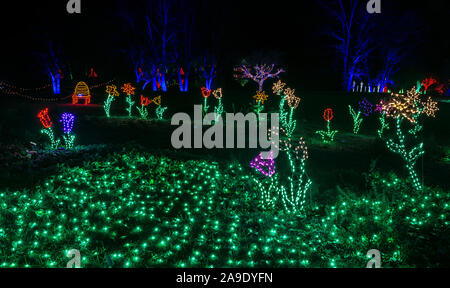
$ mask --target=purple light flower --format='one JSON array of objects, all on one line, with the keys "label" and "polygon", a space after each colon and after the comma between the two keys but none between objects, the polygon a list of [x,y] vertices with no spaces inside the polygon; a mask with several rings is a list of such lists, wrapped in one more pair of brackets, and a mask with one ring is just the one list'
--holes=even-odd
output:
[{"label": "purple light flower", "polygon": [[73,114],[69,113],[64,113],[61,116],[61,120],[59,121],[63,123],[63,130],[65,134],[67,134],[71,132],[73,128],[75,116]]},{"label": "purple light flower", "polygon": [[368,116],[373,113],[373,104],[370,102],[365,98],[363,100],[359,102],[359,111],[367,117]]}]

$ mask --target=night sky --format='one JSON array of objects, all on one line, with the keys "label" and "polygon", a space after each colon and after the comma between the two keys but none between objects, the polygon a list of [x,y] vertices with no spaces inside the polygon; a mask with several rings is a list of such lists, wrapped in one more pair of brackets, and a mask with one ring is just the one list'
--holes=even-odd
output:
[{"label": "night sky", "polygon": [[[66,0],[56,1],[30,1],[25,4],[21,1],[2,2],[0,20],[1,24],[2,46],[0,78],[25,87],[36,87],[48,81],[38,54],[44,51],[49,38],[61,44],[67,61],[72,63],[76,72],[93,66],[103,77],[124,77],[133,81],[132,67],[124,51],[130,38],[125,16],[142,23],[139,15],[142,1],[126,1],[116,0],[104,1],[82,0],[82,15],[66,13]],[[270,52],[278,55],[277,60],[288,69],[286,77],[299,82],[298,86],[302,89],[338,89],[339,83],[336,67],[336,57],[331,47],[332,41],[324,28],[334,21],[326,10],[315,0],[303,1],[245,1],[199,0],[197,1],[184,1],[197,13],[196,22],[201,29],[196,30],[193,41],[209,43],[205,36],[213,32],[220,38],[217,44],[222,68],[221,74],[231,78],[233,64],[254,51]],[[404,60],[402,68],[393,79],[406,79],[420,75],[436,75],[446,79],[450,75],[449,58],[449,1],[443,0],[421,1],[415,4],[410,1],[382,0],[383,13],[375,17],[396,17],[408,13],[414,14],[418,24],[422,29],[421,43],[411,43],[415,46]]]}]

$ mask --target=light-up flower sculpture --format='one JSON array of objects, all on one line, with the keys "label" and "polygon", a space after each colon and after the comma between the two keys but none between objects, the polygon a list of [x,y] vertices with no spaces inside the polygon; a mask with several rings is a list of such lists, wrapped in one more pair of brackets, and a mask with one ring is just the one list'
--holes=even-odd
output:
[{"label": "light-up flower sculpture", "polygon": [[268,95],[263,91],[257,91],[255,96],[254,94],[253,98],[255,99],[256,103],[256,104],[254,107],[254,111],[259,115],[262,111],[264,108],[264,102],[268,100]]},{"label": "light-up flower sculpture", "polygon": [[113,97],[115,97],[119,96],[119,92],[117,90],[117,86],[113,85],[108,85],[110,86],[106,86],[106,93],[109,95],[104,103],[104,109],[107,117],[110,118],[110,110],[112,102],[116,99]]},{"label": "light-up flower sculpture", "polygon": [[361,111],[357,111],[357,113],[350,104],[349,107],[349,112],[353,119],[353,133],[358,135],[363,119],[361,116]]},{"label": "light-up flower sculpture", "polygon": [[[395,128],[395,135],[386,137],[386,147],[392,152],[400,155],[405,162],[414,190],[421,191],[423,187],[414,168],[418,158],[424,154],[423,146],[423,142],[417,143],[418,132],[422,131],[422,127],[420,124],[420,116],[425,115],[429,117],[435,117],[435,112],[439,110],[437,106],[437,102],[432,100],[430,96],[425,102],[421,98],[421,94],[417,91],[417,87],[414,87],[405,94],[392,94],[388,102],[383,105],[384,110],[387,116],[395,119],[396,123]],[[414,127],[406,133],[402,130],[402,120],[405,119]],[[410,139],[407,139],[408,133]]]},{"label": "light-up flower sculpture", "polygon": [[211,90],[206,88],[207,87],[202,87],[201,90],[202,95],[204,100],[203,109],[204,114],[206,114],[208,110],[209,106],[208,107],[207,101],[210,96],[212,91]]},{"label": "light-up flower sculpture", "polygon": [[222,88],[215,89],[217,90],[212,91],[213,96],[217,99],[218,103],[216,107],[215,106],[214,111],[216,115],[216,120],[217,122],[219,118],[224,112],[224,108],[222,103],[223,93]]},{"label": "light-up flower sculpture", "polygon": [[69,113],[62,113],[60,122],[62,122],[63,126],[63,131],[64,133],[63,138],[65,142],[65,146],[67,150],[68,149],[73,148],[75,139],[75,135],[72,134],[72,132],[74,124],[75,117],[73,114]]},{"label": "light-up flower sculpture", "polygon": [[331,121],[334,117],[333,110],[330,108],[328,108],[324,110],[323,117],[324,119],[327,123],[327,130],[325,131],[322,130],[316,131],[316,133],[321,135],[322,139],[322,141],[326,143],[333,142],[335,136],[337,132],[338,134],[338,130],[330,130],[330,123]]},{"label": "light-up flower sculpture", "polygon": [[[296,120],[293,120],[293,115],[294,111],[298,106],[302,98],[295,96],[295,89],[287,88],[283,88],[287,85],[279,81],[273,85],[272,89],[276,95],[281,96],[279,107],[280,112],[279,113],[280,121],[281,125],[286,131],[288,137],[291,137],[296,128]],[[285,101],[288,105],[290,107],[289,116],[287,111],[285,111]]]},{"label": "light-up flower sculpture", "polygon": [[121,88],[123,92],[127,95],[126,100],[126,101],[128,104],[128,108],[126,108],[126,111],[128,111],[129,118],[130,117],[132,116],[132,107],[133,107],[135,103],[136,102],[132,100],[132,95],[135,95],[135,89],[137,89],[130,84],[132,83],[125,83]]},{"label": "light-up flower sculpture", "polygon": [[54,133],[53,130],[53,123],[49,115],[49,110],[50,109],[46,108],[39,112],[37,116],[44,127],[45,128],[41,130],[41,133],[45,134],[50,138],[51,148],[52,149],[58,149],[60,141],[59,139],[55,139]]}]

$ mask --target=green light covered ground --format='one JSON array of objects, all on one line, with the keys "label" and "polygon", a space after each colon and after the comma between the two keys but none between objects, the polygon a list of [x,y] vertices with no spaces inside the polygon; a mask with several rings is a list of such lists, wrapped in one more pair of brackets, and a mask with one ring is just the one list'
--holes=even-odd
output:
[{"label": "green light covered ground", "polygon": [[381,250],[383,267],[429,267],[444,266],[448,260],[450,194],[441,190],[425,188],[421,193],[414,192],[410,185],[392,175],[383,180],[377,172],[370,174],[370,186],[363,197],[339,187],[339,198],[334,206],[316,205],[307,209],[304,217],[285,215],[281,203],[277,203],[274,210],[264,211],[260,206],[259,196],[250,177],[261,177],[236,163],[215,163],[204,160],[181,161],[125,148],[121,153],[110,153],[99,161],[90,160],[75,168],[62,165],[53,175],[34,188],[17,191],[3,189],[0,193],[0,267],[64,267],[69,259],[65,254],[71,249],[81,250],[81,267],[365,267],[368,260],[366,254],[369,249]]}]

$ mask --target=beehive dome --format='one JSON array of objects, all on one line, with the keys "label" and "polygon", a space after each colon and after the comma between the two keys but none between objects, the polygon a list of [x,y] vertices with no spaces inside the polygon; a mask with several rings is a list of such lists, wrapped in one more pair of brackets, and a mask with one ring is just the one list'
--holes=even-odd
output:
[{"label": "beehive dome", "polygon": [[90,93],[88,85],[85,82],[81,81],[76,85],[74,94],[77,96],[90,96]]}]

